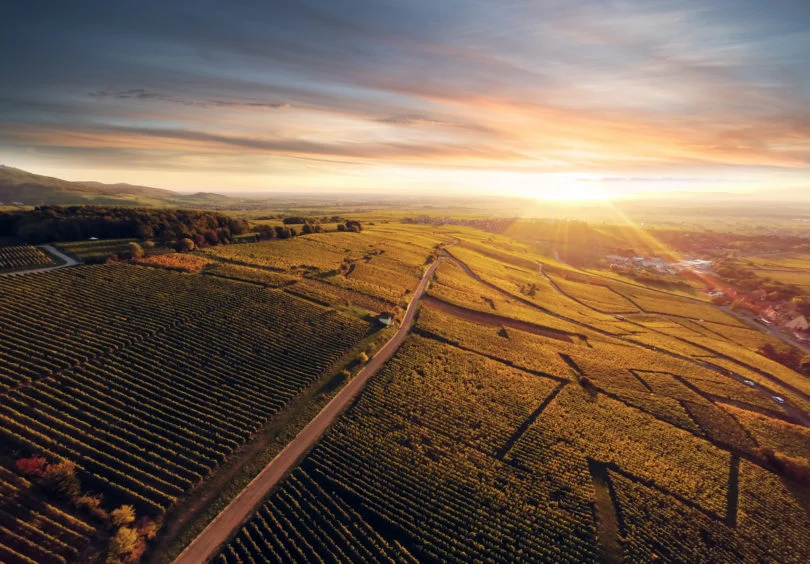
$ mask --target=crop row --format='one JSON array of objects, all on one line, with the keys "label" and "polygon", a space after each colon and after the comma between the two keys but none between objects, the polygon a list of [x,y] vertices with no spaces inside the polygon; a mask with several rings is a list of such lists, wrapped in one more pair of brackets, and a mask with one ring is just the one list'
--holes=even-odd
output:
[{"label": "crop row", "polygon": [[17,245],[19,246],[0,247],[0,270],[9,269],[17,269],[29,267],[42,266],[52,264],[52,260],[43,252],[39,248],[29,245]]},{"label": "crop row", "polygon": [[[368,333],[367,323],[281,292],[209,277],[120,265],[103,265],[50,272],[33,278],[25,306],[44,320],[39,325],[7,299],[0,297],[0,321],[13,330],[0,346],[0,359],[7,359],[7,385],[0,393],[0,444],[18,457],[36,453],[52,460],[64,458],[74,462],[83,489],[103,494],[109,504],[133,503],[139,514],[160,514],[213,469]],[[13,363],[27,369],[16,381]],[[70,330],[60,334],[58,326],[63,320]],[[120,324],[106,322],[110,316],[118,319]],[[9,283],[10,294],[20,289]],[[56,321],[43,314],[53,311]]]}]

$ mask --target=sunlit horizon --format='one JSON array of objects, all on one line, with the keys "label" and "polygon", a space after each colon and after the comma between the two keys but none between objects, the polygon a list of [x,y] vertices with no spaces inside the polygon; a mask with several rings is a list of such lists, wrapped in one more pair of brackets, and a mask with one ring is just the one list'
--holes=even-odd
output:
[{"label": "sunlit horizon", "polygon": [[186,192],[253,193],[277,191],[480,194],[503,194],[565,202],[594,202],[678,193],[768,194],[779,200],[803,196],[810,187],[810,131],[806,125],[810,96],[810,7],[797,4],[763,12],[757,3],[720,0],[662,5],[643,2],[542,2],[509,6],[481,0],[468,0],[448,5],[417,1],[388,4],[361,1],[228,7],[226,11],[146,2],[135,7],[90,1],[46,13],[21,3],[0,27],[5,42],[0,67],[6,79],[0,99],[0,163],[69,180],[136,183]]}]

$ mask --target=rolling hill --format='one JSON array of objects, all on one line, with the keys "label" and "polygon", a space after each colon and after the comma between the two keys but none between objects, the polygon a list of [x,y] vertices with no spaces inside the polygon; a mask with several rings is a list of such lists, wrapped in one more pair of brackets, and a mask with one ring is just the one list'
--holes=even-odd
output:
[{"label": "rolling hill", "polygon": [[183,194],[165,189],[121,183],[108,184],[92,181],[69,181],[36,174],[0,164],[0,204],[45,205],[79,205],[83,204],[200,207],[209,208],[241,205],[242,200],[218,194],[208,193]]}]

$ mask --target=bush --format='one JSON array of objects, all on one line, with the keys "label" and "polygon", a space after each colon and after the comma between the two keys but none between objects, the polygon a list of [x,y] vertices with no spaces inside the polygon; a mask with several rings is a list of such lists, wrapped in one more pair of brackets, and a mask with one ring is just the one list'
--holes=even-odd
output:
[{"label": "bush", "polygon": [[123,505],[120,507],[112,511],[110,515],[113,524],[120,527],[131,524],[135,519],[135,508],[131,505]]},{"label": "bush", "polygon": [[65,460],[49,465],[43,471],[42,476],[53,490],[66,497],[72,497],[74,498],[80,494],[80,484],[78,479],[75,474],[75,463]]},{"label": "bush", "polygon": [[82,495],[74,500],[75,506],[88,512],[98,518],[105,519],[109,517],[106,511],[101,506],[101,502],[102,500],[100,496],[89,495]]},{"label": "bush", "polygon": [[43,457],[39,456],[33,456],[17,460],[15,464],[16,468],[23,474],[29,476],[42,476],[44,469],[47,464],[47,460]]},{"label": "bush", "polygon": [[195,243],[189,238],[182,238],[177,243],[176,250],[179,252],[188,252],[193,251],[196,247]]},{"label": "bush", "polygon": [[118,557],[129,554],[136,548],[139,540],[138,534],[134,529],[126,527],[121,527],[117,532],[112,539],[110,544],[109,553],[110,558],[107,562],[115,562]]},{"label": "bush", "polygon": [[144,255],[144,251],[142,247],[138,243],[134,242],[130,242],[128,245],[128,249],[127,253],[129,258],[142,258]]}]

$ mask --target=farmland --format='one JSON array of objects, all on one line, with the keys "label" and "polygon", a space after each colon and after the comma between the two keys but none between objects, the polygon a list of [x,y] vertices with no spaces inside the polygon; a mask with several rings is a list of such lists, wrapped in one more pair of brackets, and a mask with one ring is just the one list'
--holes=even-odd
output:
[{"label": "farmland", "polygon": [[[323,376],[348,367],[337,387],[363,362],[350,355],[377,333],[369,315],[386,310],[400,318],[428,264],[436,264],[415,325],[393,357],[369,380],[360,396],[286,478],[282,479],[215,555],[220,563],[279,561],[644,561],[769,560],[802,562],[810,559],[810,508],[807,503],[809,379],[757,353],[775,338],[748,328],[722,309],[675,293],[579,270],[540,255],[527,244],[460,226],[423,226],[385,223],[356,232],[315,233],[288,239],[212,246],[189,253],[169,253],[0,280],[0,316],[8,328],[0,349],[3,440],[0,547],[8,560],[60,562],[95,560],[116,543],[112,512],[131,505],[136,521],[124,527],[148,544],[167,516],[181,516],[199,488],[218,479],[218,471],[253,444],[264,428]],[[69,476],[70,492],[61,491],[55,475]],[[163,562],[162,554],[146,553],[150,562]],[[96,249],[128,242],[94,243]]]},{"label": "farmland", "polygon": [[[769,448],[807,465],[806,429],[764,391],[741,382],[745,376],[777,389],[801,407],[807,399],[801,376],[754,353],[761,339],[719,309],[614,281],[616,290],[570,282],[558,269],[549,287],[537,273],[532,283],[527,262],[498,246],[487,252],[485,242],[447,247],[451,257],[438,267],[430,294],[439,302],[424,302],[414,334],[371,382],[360,399],[219,553],[218,562],[291,561],[372,559],[469,561],[478,559],[550,561],[649,560],[774,560],[802,562],[810,556],[810,512],[799,477],[786,475]],[[645,317],[620,324],[628,331],[613,331],[605,313],[624,299],[643,302],[651,311],[626,313]],[[478,313],[510,317],[550,328],[547,334],[527,332],[505,322],[501,327],[480,323]],[[793,520],[784,525],[774,512],[774,499]]]},{"label": "farmland", "polygon": [[28,245],[19,245],[8,247],[0,247],[0,272],[5,271],[10,271],[28,268],[33,268],[50,265],[52,264],[52,259],[40,249],[36,247]]},{"label": "farmland", "polygon": [[[3,451],[17,459],[34,455],[73,463],[82,488],[103,499],[104,506],[132,505],[139,516],[158,518],[210,472],[364,336],[369,330],[367,323],[283,293],[217,279],[128,265],[101,265],[70,269],[2,281],[1,313],[6,330],[0,351],[0,384]],[[7,544],[18,534],[13,528],[0,535],[0,543]],[[37,524],[17,521],[17,527],[33,527]],[[7,469],[14,461],[2,460]]]}]

